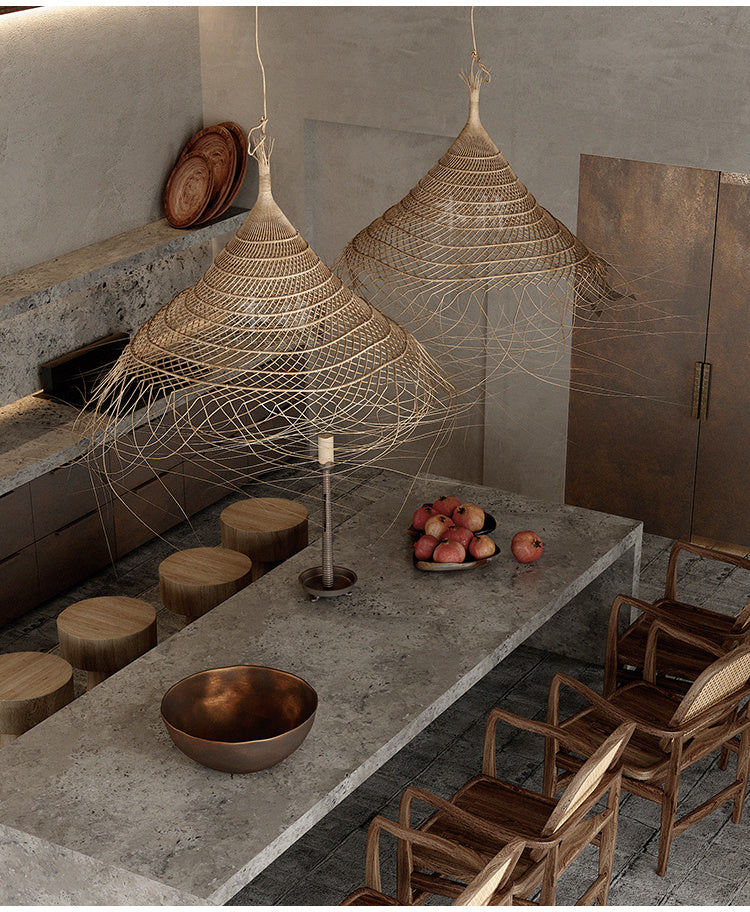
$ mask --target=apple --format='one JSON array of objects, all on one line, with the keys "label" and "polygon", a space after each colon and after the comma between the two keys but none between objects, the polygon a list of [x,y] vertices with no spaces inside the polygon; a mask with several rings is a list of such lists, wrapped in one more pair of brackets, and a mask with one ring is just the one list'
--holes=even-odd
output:
[{"label": "apple", "polygon": [[511,550],[514,556],[519,562],[526,563],[536,560],[542,553],[543,549],[543,544],[541,540],[535,532],[528,530],[517,532],[513,537],[511,543]]},{"label": "apple", "polygon": [[439,540],[443,538],[446,530],[452,523],[451,519],[443,514],[433,513],[426,521],[424,529],[425,533],[433,536]]},{"label": "apple", "polygon": [[443,495],[435,501],[432,505],[433,510],[450,517],[453,513],[455,509],[461,505],[460,499],[452,495]]},{"label": "apple", "polygon": [[432,505],[425,503],[414,512],[412,522],[412,528],[416,530],[424,530],[426,521],[433,513]]},{"label": "apple", "polygon": [[461,563],[465,559],[466,553],[465,548],[459,542],[453,541],[441,541],[434,550],[432,558],[435,562],[448,563]]},{"label": "apple", "polygon": [[435,549],[439,542],[434,536],[424,534],[414,544],[414,551],[415,557],[419,560],[429,560],[432,556]]},{"label": "apple", "polygon": [[466,550],[475,534],[472,531],[464,527],[451,524],[445,531],[442,540],[446,540],[457,541],[461,543]]},{"label": "apple", "polygon": [[452,515],[454,524],[465,527],[473,532],[477,532],[483,528],[485,521],[485,515],[483,510],[475,504],[468,502],[459,506]]},{"label": "apple", "polygon": [[485,535],[473,536],[469,544],[468,549],[471,556],[478,560],[492,556],[496,550],[495,542],[489,537]]}]

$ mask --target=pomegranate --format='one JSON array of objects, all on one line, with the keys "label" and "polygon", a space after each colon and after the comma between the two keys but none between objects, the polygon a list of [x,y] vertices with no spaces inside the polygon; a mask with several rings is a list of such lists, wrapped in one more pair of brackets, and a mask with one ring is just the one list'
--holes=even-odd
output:
[{"label": "pomegranate", "polygon": [[458,526],[462,526],[473,532],[477,532],[483,528],[485,521],[485,515],[483,510],[475,504],[468,502],[458,507],[452,515],[453,522]]},{"label": "pomegranate", "polygon": [[438,512],[450,517],[453,513],[455,509],[461,505],[460,499],[452,495],[443,495],[431,505],[435,512]]},{"label": "pomegranate", "polygon": [[446,563],[461,563],[465,559],[466,553],[465,548],[459,542],[453,541],[441,541],[434,550],[432,558],[435,562]]},{"label": "pomegranate", "polygon": [[472,532],[464,527],[458,526],[451,524],[445,531],[442,540],[446,540],[457,541],[461,543],[466,550],[474,536]]},{"label": "pomegranate", "polygon": [[434,512],[432,506],[429,504],[423,504],[414,512],[412,522],[412,528],[416,530],[424,530],[426,521]]},{"label": "pomegranate", "polygon": [[524,563],[534,561],[542,554],[543,548],[543,543],[535,532],[528,530],[517,532],[513,537],[511,543],[511,550],[515,558],[520,562]]},{"label": "pomegranate", "polygon": [[427,520],[425,524],[424,530],[426,534],[432,535],[439,540],[443,538],[447,529],[452,523],[451,519],[443,514],[433,513]]},{"label": "pomegranate", "polygon": [[428,560],[432,558],[433,552],[438,544],[438,540],[433,536],[425,534],[420,537],[414,544],[414,551],[415,557],[419,560]]},{"label": "pomegranate", "polygon": [[485,535],[473,536],[468,547],[469,554],[473,557],[478,560],[492,556],[496,550],[495,542],[489,537]]}]

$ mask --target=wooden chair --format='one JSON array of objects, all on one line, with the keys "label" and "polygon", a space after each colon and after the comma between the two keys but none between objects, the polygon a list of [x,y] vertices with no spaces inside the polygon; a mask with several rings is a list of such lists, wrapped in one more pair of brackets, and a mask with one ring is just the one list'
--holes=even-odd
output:
[{"label": "wooden chair", "polygon": [[[541,905],[552,905],[555,901],[558,878],[591,842],[599,846],[598,874],[579,899],[578,903],[607,902],[613,863],[619,805],[622,751],[635,726],[627,723],[610,735],[583,765],[559,800],[495,778],[496,727],[498,720],[567,743],[569,735],[542,722],[525,719],[495,708],[487,719],[482,773],[467,782],[447,801],[420,788],[407,786],[400,803],[399,824],[411,830],[412,806],[415,800],[434,808],[434,813],[417,831],[452,844],[452,850],[438,849],[437,845],[400,839],[398,847],[398,899],[402,905],[422,903],[432,893],[457,899],[466,885],[494,855],[514,840],[521,838],[526,844],[508,883],[515,903],[527,901],[541,886]],[[593,810],[603,796],[607,796],[605,808]]]},{"label": "wooden chair", "polygon": [[[469,865],[477,865],[478,857],[465,849],[434,836],[404,827],[379,815],[372,820],[368,833],[366,864],[366,886],[351,893],[340,905],[366,906],[403,905],[398,899],[382,892],[380,872],[379,841],[381,832],[386,831],[402,842],[411,846],[420,845],[428,850],[464,858]],[[522,840],[512,840],[490,860],[458,895],[452,905],[461,906],[512,905],[513,890],[507,885],[515,866],[526,845]]]},{"label": "wooden chair", "polygon": [[[684,693],[701,672],[719,656],[740,645],[750,634],[750,601],[736,617],[685,603],[677,599],[677,574],[679,558],[684,553],[750,570],[750,559],[678,540],[671,549],[667,572],[664,597],[650,603],[622,594],[614,600],[610,614],[606,647],[604,696],[610,696],[620,684],[642,677],[649,635],[655,622],[664,622],[698,638],[677,640],[662,635],[655,658],[658,683]],[[635,608],[641,614],[621,632],[621,613],[623,608]]]},{"label": "wooden chair", "polygon": [[[552,795],[566,782],[571,771],[579,769],[585,758],[613,728],[626,722],[635,723],[637,728],[624,751],[622,785],[626,791],[661,804],[661,821],[657,873],[663,876],[666,872],[671,844],[674,837],[728,801],[734,801],[733,822],[740,823],[747,784],[750,761],[750,720],[745,699],[750,693],[750,644],[745,644],[718,658],[701,673],[683,696],[654,684],[653,649],[647,658],[644,680],[624,685],[605,699],[566,674],[556,673],[550,688],[547,720],[553,730],[562,730],[583,746],[573,750],[564,746],[553,736],[548,738],[545,759],[545,794]],[[728,743],[737,754],[737,769],[735,781],[691,812],[676,821],[676,809],[681,772]],[[560,693],[563,686],[569,687],[587,701],[588,705],[565,721],[560,721]],[[662,623],[661,628],[669,636],[677,638],[687,635]],[[568,772],[558,778],[558,768]]]}]

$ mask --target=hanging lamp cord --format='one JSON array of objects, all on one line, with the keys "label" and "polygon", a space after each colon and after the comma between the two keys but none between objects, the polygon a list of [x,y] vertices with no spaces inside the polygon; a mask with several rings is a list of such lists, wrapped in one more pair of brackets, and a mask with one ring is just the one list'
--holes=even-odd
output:
[{"label": "hanging lamp cord", "polygon": [[[472,5],[470,15],[471,27],[473,48],[471,54],[472,61],[469,73],[462,72],[460,76],[468,86],[479,86],[480,82],[489,83],[491,80],[491,74],[489,69],[482,63],[476,47],[476,38],[474,22],[474,8]],[[474,68],[475,62],[479,70],[475,75]]]},{"label": "hanging lamp cord", "polygon": [[[262,60],[259,47],[259,19],[258,6],[255,6],[255,44],[257,57],[260,67],[262,79],[263,101],[263,113],[257,125],[248,132],[248,144],[249,154],[267,163],[273,148],[273,139],[266,150],[266,126],[268,121],[267,112],[267,99],[265,70]],[[254,139],[253,134],[260,130],[260,138]]]}]

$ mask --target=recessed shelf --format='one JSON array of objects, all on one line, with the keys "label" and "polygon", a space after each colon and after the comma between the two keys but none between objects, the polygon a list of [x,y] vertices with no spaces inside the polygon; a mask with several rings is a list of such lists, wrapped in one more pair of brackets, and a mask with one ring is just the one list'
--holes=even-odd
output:
[{"label": "recessed shelf", "polygon": [[176,229],[163,219],[0,278],[0,321],[5,320],[104,281],[131,268],[137,268],[239,228],[249,210],[231,206],[222,217],[198,228]]}]

